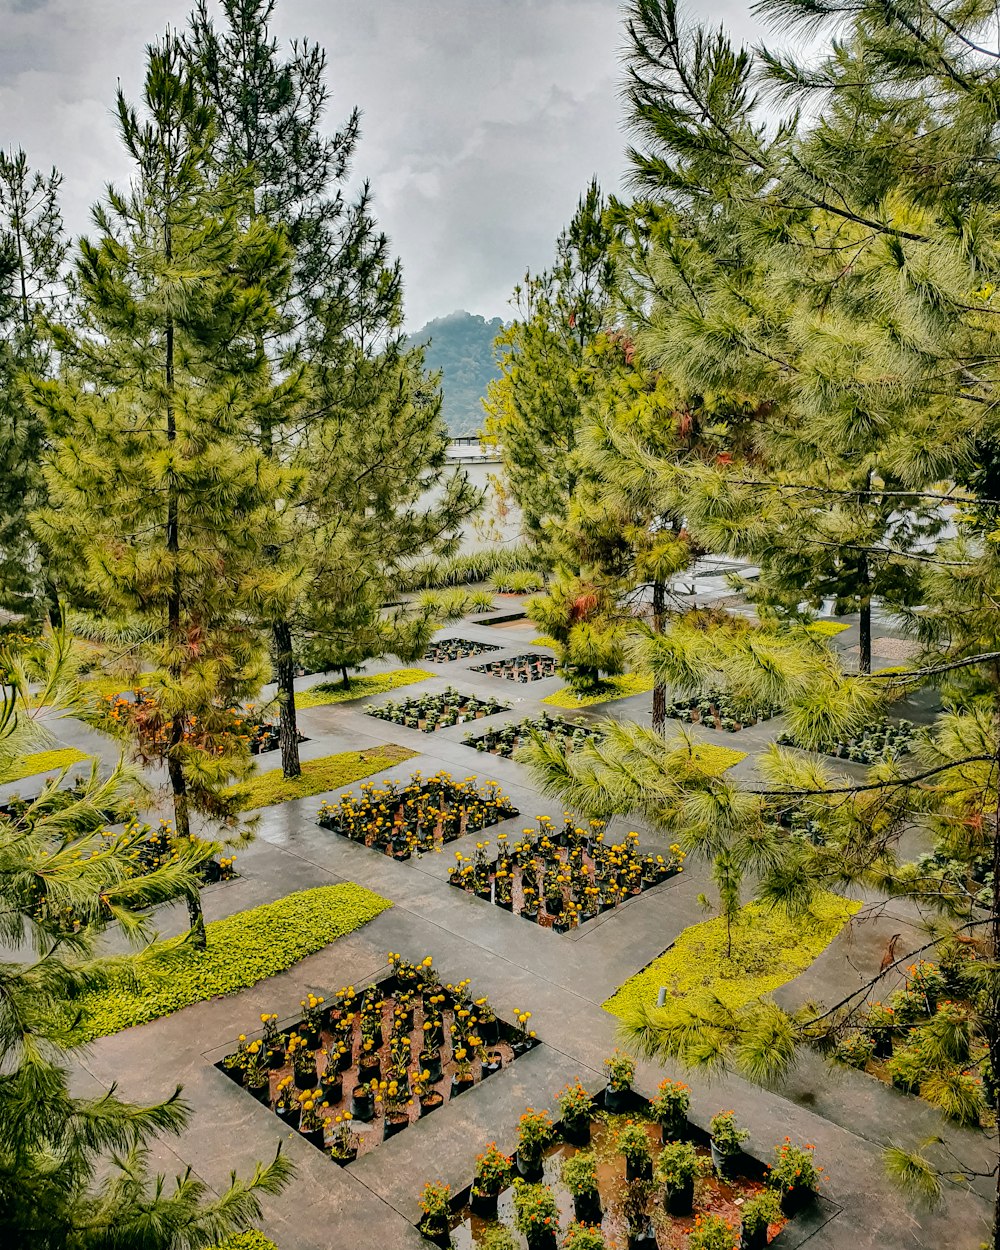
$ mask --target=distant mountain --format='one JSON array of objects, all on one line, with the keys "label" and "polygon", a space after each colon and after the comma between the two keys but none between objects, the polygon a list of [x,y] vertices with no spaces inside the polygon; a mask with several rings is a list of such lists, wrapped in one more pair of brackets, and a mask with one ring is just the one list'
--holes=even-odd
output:
[{"label": "distant mountain", "polygon": [[472,435],[481,427],[484,415],[481,400],[486,394],[489,381],[499,376],[495,363],[492,344],[496,335],[504,326],[500,317],[488,321],[465,311],[457,311],[449,315],[433,320],[409,337],[411,344],[427,344],[426,363],[428,368],[442,371],[443,414],[452,436]]}]

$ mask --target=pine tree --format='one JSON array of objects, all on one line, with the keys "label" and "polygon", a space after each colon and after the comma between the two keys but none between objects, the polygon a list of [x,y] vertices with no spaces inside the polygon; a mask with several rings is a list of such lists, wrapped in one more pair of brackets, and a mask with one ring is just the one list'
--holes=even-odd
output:
[{"label": "pine tree", "polygon": [[24,399],[20,381],[22,373],[43,371],[47,366],[47,351],[39,322],[60,297],[67,248],[58,201],[61,176],[54,168],[47,175],[30,169],[25,152],[0,152],[0,602],[7,608],[33,617],[59,615],[57,581],[51,552],[41,548],[29,522],[30,513],[44,500],[44,484],[40,468],[44,431],[42,422]]},{"label": "pine tree", "polygon": [[[149,1150],[155,1136],[180,1133],[189,1117],[179,1089],[163,1102],[145,1106],[125,1102],[114,1092],[83,1098],[71,1092],[68,1075],[74,998],[98,987],[110,970],[119,976],[130,955],[101,959],[96,940],[112,925],[137,945],[150,939],[149,908],[197,890],[197,874],[209,851],[204,845],[183,845],[169,862],[135,877],[132,835],[110,836],[103,828],[107,815],[122,815],[140,793],[136,780],[121,763],[105,778],[95,768],[66,801],[65,774],[49,779],[37,799],[0,813],[0,895],[3,903],[0,930],[6,953],[0,968],[0,1234],[3,1245],[59,1250],[71,1245],[82,1250],[167,1250],[211,1246],[260,1217],[259,1194],[278,1192],[291,1176],[291,1167],[280,1153],[248,1181],[234,1179],[229,1189],[216,1197],[191,1173],[177,1178],[174,1188],[148,1172]],[[57,633],[34,652],[42,671],[28,670],[18,655],[4,654],[1,663],[10,677],[0,693],[0,781],[21,775],[24,752],[51,745],[27,678],[38,680],[46,703],[73,711],[80,706],[83,691],[74,680],[74,661],[66,639]],[[74,925],[66,927],[66,908],[72,910]]]},{"label": "pine tree", "polygon": [[[234,173],[249,170],[255,212],[284,232],[293,249],[293,277],[279,308],[280,317],[264,346],[283,373],[301,370],[306,394],[296,409],[263,416],[259,443],[280,462],[294,466],[306,480],[303,501],[287,518],[292,526],[288,548],[305,572],[309,592],[270,625],[278,694],[283,772],[290,778],[300,773],[294,682],[297,656],[315,666],[349,668],[388,651],[419,656],[432,624],[426,614],[384,610],[399,583],[400,566],[423,557],[451,554],[462,523],[480,503],[463,474],[445,476],[446,432],[418,351],[403,349],[400,268],[374,218],[368,183],[350,198],[345,187],[360,131],[356,108],[332,137],[323,132],[328,99],[325,52],[307,41],[293,44],[286,60],[268,28],[275,0],[223,0],[224,27],[216,28],[203,1],[193,15],[186,52],[219,119],[215,149],[222,167]],[[440,493],[438,503],[418,502],[428,492]]]},{"label": "pine tree", "polygon": [[[246,748],[226,731],[227,710],[256,695],[267,672],[254,620],[295,596],[295,571],[273,557],[285,540],[278,503],[294,499],[295,479],[251,444],[246,431],[257,426],[260,410],[282,408],[283,386],[274,383],[260,340],[275,323],[274,304],[288,280],[287,249],[280,235],[256,217],[243,226],[246,186],[211,169],[212,117],[197,95],[174,36],[149,51],[143,118],[118,96],[119,132],[137,171],[128,192],[109,191],[108,203],[94,210],[99,240],[82,240],[76,266],[82,328],[52,327],[64,368],[59,381],[35,380],[30,395],[49,425],[54,446],[45,468],[53,502],[42,518],[46,533],[79,560],[105,613],[135,614],[148,621],[156,639],[150,699],[136,711],[137,749],[144,758],[164,760],[169,779],[177,838],[190,837],[192,810],[234,826],[237,813],[221,791],[228,780],[247,766]],[[192,927],[205,940],[197,895],[190,898]]]},{"label": "pine tree", "polygon": [[524,533],[550,565],[555,559],[549,548],[551,533],[567,518],[577,479],[576,451],[587,420],[586,409],[593,379],[585,354],[600,332],[609,327],[613,267],[612,250],[613,233],[601,191],[595,179],[581,198],[571,223],[557,241],[555,266],[539,275],[528,274],[513,294],[518,316],[495,340],[501,377],[489,385],[483,429],[484,444],[498,448],[502,461],[502,475],[494,484],[500,499],[512,499],[521,512]]},{"label": "pine tree", "polygon": [[[934,922],[927,949],[938,951],[967,1002],[960,1031],[971,1044],[963,1057],[929,1025],[918,1080],[921,1095],[964,1123],[979,1119],[1000,1053],[1000,833],[993,818],[1000,807],[1000,633],[997,618],[995,366],[996,182],[981,161],[994,142],[1000,75],[988,47],[991,6],[868,3],[855,10],[824,58],[801,67],[782,53],[735,51],[723,33],[685,26],[671,0],[636,0],[628,12],[636,174],[661,206],[661,229],[641,278],[652,283],[641,344],[681,386],[743,392],[759,414],[761,448],[784,436],[833,451],[837,463],[885,469],[870,480],[816,479],[675,466],[660,475],[666,500],[684,497],[695,541],[717,542],[727,525],[747,525],[789,497],[816,497],[852,516],[889,504],[914,516],[960,499],[955,534],[887,553],[920,585],[911,624],[925,654],[904,673],[845,673],[832,651],[794,625],[681,621],[645,644],[647,668],[683,692],[723,684],[736,694],[783,707],[794,739],[810,749],[860,732],[907,687],[926,680],[942,683],[949,704],[911,762],[889,758],[860,783],[819,760],[776,747],[759,762],[764,783],[743,788],[682,761],[683,741],[661,745],[632,726],[614,728],[599,753],[587,747],[572,757],[542,743],[534,748],[537,770],[552,792],[590,810],[625,811],[632,804],[712,858],[724,853],[753,873],[761,901],[802,913],[819,888],[852,882],[906,898],[928,910]],[[788,1069],[800,1044],[829,1046],[858,1025],[859,1005],[898,965],[890,959],[869,984],[842,1002],[790,1015],[765,998],[736,1011],[696,998],[668,1011],[643,1004],[626,1024],[626,1033],[643,1053],[737,1068],[753,1080],[770,1081]],[[893,1174],[934,1198],[945,1176],[983,1176],[958,1158],[895,1146],[886,1156]],[[917,821],[934,833],[947,868],[931,871],[900,860],[899,832]],[[842,15],[815,0],[771,0],[762,10],[784,24],[809,22],[812,33]],[[748,87],[758,70],[781,96],[812,96],[811,107],[774,125]],[[963,970],[955,954],[972,937],[979,958]],[[885,541],[869,532],[861,545],[845,526],[844,552]],[[976,883],[984,868],[995,873],[986,896]],[[1000,1246],[1000,1218],[995,1218],[991,1244]]]}]

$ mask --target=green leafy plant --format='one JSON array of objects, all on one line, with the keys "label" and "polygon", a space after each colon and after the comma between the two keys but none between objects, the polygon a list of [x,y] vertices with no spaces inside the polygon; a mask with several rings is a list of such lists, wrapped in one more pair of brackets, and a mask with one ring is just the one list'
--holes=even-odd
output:
[{"label": "green leafy plant", "polygon": [[510,1182],[512,1174],[512,1165],[511,1158],[499,1151],[495,1143],[491,1141],[482,1154],[478,1155],[476,1161],[474,1188],[480,1193],[490,1195],[499,1194]]},{"label": "green leafy plant", "polygon": [[749,1136],[748,1132],[739,1128],[733,1111],[729,1110],[717,1113],[710,1121],[710,1132],[713,1143],[718,1151],[724,1155],[734,1155],[740,1152],[743,1142],[747,1140]]},{"label": "green leafy plant", "polygon": [[815,1189],[821,1180],[822,1170],[816,1166],[814,1159],[814,1148],[812,1144],[801,1147],[792,1143],[791,1138],[786,1136],[785,1141],[774,1148],[775,1160],[768,1171],[768,1184],[782,1193],[787,1193],[797,1189]]},{"label": "green leafy plant", "polygon": [[94,1039],[162,1017],[191,1004],[244,989],[279,973],[343,935],[356,930],[393,904],[359,885],[343,883],[294,893],[280,900],[207,924],[207,950],[198,950],[170,941],[152,946],[130,978],[111,976],[106,987],[84,994],[73,1006],[81,1013],[76,1033],[81,1041]]},{"label": "green leafy plant", "polygon": [[519,1122],[519,1131],[517,1151],[519,1156],[526,1161],[535,1162],[540,1158],[543,1151],[554,1138],[554,1127],[546,1111],[536,1111],[529,1107],[521,1116]]},{"label": "green leafy plant", "polygon": [[584,1150],[570,1155],[562,1164],[561,1179],[574,1197],[580,1197],[593,1193],[597,1188],[597,1165],[596,1158],[592,1151]]},{"label": "green leafy plant", "polygon": [[738,1233],[728,1221],[717,1215],[700,1215],[696,1216],[687,1243],[687,1250],[736,1250]]},{"label": "green leafy plant", "polygon": [[673,1123],[686,1118],[690,1107],[690,1090],[685,1084],[668,1079],[664,1079],[659,1083],[657,1093],[650,1101],[649,1110],[654,1119],[661,1123]]},{"label": "green leafy plant", "polygon": [[758,1235],[772,1224],[778,1221],[782,1215],[779,1197],[774,1189],[765,1188],[744,1203],[740,1210],[741,1226],[751,1235]]},{"label": "green leafy plant", "polygon": [[656,1178],[667,1189],[680,1189],[694,1179],[698,1165],[698,1157],[694,1146],[689,1143],[675,1141],[664,1143],[656,1164]]},{"label": "green leafy plant", "polygon": [[447,1183],[427,1181],[418,1199],[419,1205],[425,1221],[438,1221],[449,1216],[450,1212],[450,1187]]},{"label": "green leafy plant", "polygon": [[613,1053],[604,1060],[604,1069],[608,1085],[613,1091],[624,1092],[630,1089],[635,1076],[635,1062],[626,1054],[616,1049]]},{"label": "green leafy plant", "polygon": [[593,1100],[581,1083],[577,1081],[572,1084],[568,1084],[557,1096],[557,1100],[561,1119],[570,1126],[580,1125],[592,1119],[594,1115]]},{"label": "green leafy plant", "polygon": [[529,1238],[543,1229],[558,1233],[559,1215],[558,1206],[551,1187],[538,1184],[530,1184],[520,1180],[516,1183],[514,1198],[516,1228]]},{"label": "green leafy plant", "polygon": [[596,1226],[588,1225],[573,1221],[568,1227],[562,1243],[562,1250],[607,1250],[607,1243],[600,1228]]},{"label": "green leafy plant", "polygon": [[3,782],[12,782],[39,774],[59,773],[77,763],[88,761],[92,758],[76,748],[53,748],[53,749],[20,756],[16,764],[5,768],[3,774]]},{"label": "green leafy plant", "polygon": [[428,671],[416,668],[405,668],[379,674],[355,676],[347,687],[340,682],[322,682],[296,692],[296,707],[300,709],[331,705],[367,697],[372,697],[403,686],[425,681],[434,675]]},{"label": "green leafy plant", "polygon": [[630,1121],[619,1130],[615,1138],[615,1149],[620,1153],[635,1167],[648,1163],[652,1155],[649,1136],[644,1125]]}]

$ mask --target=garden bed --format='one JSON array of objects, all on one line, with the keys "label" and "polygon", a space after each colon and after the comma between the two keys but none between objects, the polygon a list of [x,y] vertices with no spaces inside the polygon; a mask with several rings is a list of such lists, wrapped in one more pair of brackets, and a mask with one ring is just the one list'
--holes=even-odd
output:
[{"label": "garden bed", "polygon": [[431,644],[423,655],[424,660],[442,663],[455,661],[502,649],[497,645],[461,639],[444,639]]},{"label": "garden bed", "polygon": [[368,705],[364,710],[370,716],[402,726],[419,730],[426,733],[510,710],[510,705],[494,700],[483,700],[449,687],[442,693],[409,698],[397,703],[391,700],[381,705]]},{"label": "garden bed", "polygon": [[605,822],[589,820],[586,830],[568,816],[560,829],[547,817],[538,818],[538,828],[526,829],[512,846],[504,832],[497,837],[497,858],[487,859],[487,841],[479,844],[470,858],[456,852],[456,863],[448,877],[451,884],[522,918],[564,934],[682,871],[684,854],[676,844],[665,855],[640,851],[637,833],[629,833],[621,843],[605,844]]},{"label": "garden bed", "polygon": [[[859,735],[845,740],[821,743],[815,750],[822,754],[865,765],[871,765],[883,762],[889,758],[900,758],[911,753],[918,736],[911,721],[901,720],[894,724],[886,718],[882,718]],[[801,746],[790,733],[783,733],[777,739],[778,745],[789,746],[805,750],[814,749]]]},{"label": "garden bed", "polygon": [[992,1127],[996,1119],[998,1087],[989,1062],[987,1045],[978,1024],[979,1014],[973,999],[981,972],[975,965],[988,957],[974,945],[959,944],[944,953],[940,966],[920,959],[908,968],[904,985],[885,1002],[873,1002],[859,1017],[844,1024],[833,1054],[839,1062],[858,1069],[906,1093],[918,1095],[953,1120],[974,1127]]},{"label": "garden bed", "polygon": [[492,661],[486,664],[474,667],[472,671],[479,672],[492,676],[522,683],[540,680],[556,675],[557,663],[554,657],[536,653],[526,653],[509,659]]},{"label": "garden bed", "polygon": [[600,741],[604,736],[603,731],[591,725],[581,718],[571,722],[559,717],[553,717],[546,714],[540,717],[527,717],[516,723],[509,721],[480,735],[470,735],[463,739],[463,744],[482,752],[512,758],[518,748],[530,742],[534,733],[540,733],[543,737],[557,739],[561,744],[571,749],[579,748],[588,740]]},{"label": "garden bed", "polygon": [[[740,1143],[745,1137],[732,1112],[721,1112],[712,1120],[713,1138],[686,1120],[689,1097],[685,1086],[665,1080],[652,1103],[629,1089],[614,1091],[610,1087],[591,1098],[579,1083],[565,1087],[554,1099],[568,1114],[553,1123],[547,1112],[527,1108],[520,1122],[517,1152],[507,1157],[491,1141],[477,1157],[475,1179],[453,1198],[447,1186],[428,1181],[420,1200],[426,1214],[418,1226],[430,1242],[460,1250],[517,1250],[525,1245],[531,1250],[608,1250],[627,1246],[655,1250],[736,1250],[737,1245],[764,1250],[796,1216],[815,1205],[821,1170],[813,1165],[812,1146],[798,1147],[787,1138],[775,1147],[772,1169],[742,1151]],[[808,1184],[791,1187],[798,1167]]]},{"label": "garden bed", "polygon": [[282,1026],[275,1015],[263,1014],[263,1035],[252,1041],[242,1034],[236,1049],[216,1065],[273,1112],[287,1128],[297,1131],[343,1167],[510,1064],[538,1043],[526,1028],[530,1012],[516,1012],[516,1025],[500,1020],[485,997],[475,997],[468,980],[442,985],[429,956],[415,965],[390,952],[392,975],[362,989],[349,986],[336,991],[330,1002],[312,995],[302,1002],[303,1016]]},{"label": "garden bed", "polygon": [[690,724],[700,724],[707,728],[734,733],[748,727],[767,720],[780,713],[781,708],[777,706],[762,706],[754,707],[741,704],[724,691],[716,688],[709,691],[704,697],[677,700],[667,705],[666,716]]},{"label": "garden bed", "polygon": [[385,780],[380,787],[370,783],[362,785],[360,800],[346,793],[337,804],[323,802],[317,819],[321,827],[401,860],[409,859],[411,854],[431,851],[466,834],[477,832],[519,814],[509,798],[501,793],[497,782],[489,781],[480,789],[474,776],[457,783],[446,771],[424,779],[416,772],[407,785]]}]

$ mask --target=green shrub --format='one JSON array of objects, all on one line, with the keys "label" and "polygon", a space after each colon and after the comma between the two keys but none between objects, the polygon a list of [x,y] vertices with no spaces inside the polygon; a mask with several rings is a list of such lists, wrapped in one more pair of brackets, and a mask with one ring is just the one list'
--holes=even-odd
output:
[{"label": "green shrub", "polygon": [[529,570],[516,570],[495,575],[490,584],[490,588],[494,593],[509,594],[527,594],[536,592],[542,589],[544,582],[543,578],[539,573]]},{"label": "green shrub", "polygon": [[125,977],[101,990],[89,992],[72,1005],[82,1016],[75,1035],[81,1043],[162,1017],[197,1002],[243,990],[286,969],[367,922],[391,906],[391,902],[352,882],[295,892],[281,899],[206,925],[207,949],[202,952],[177,940],[155,944],[136,964],[134,979]]},{"label": "green shrub", "polygon": [[274,1242],[257,1230],[252,1230],[232,1236],[218,1246],[214,1250],[279,1250]]},{"label": "green shrub", "polygon": [[322,682],[296,693],[296,708],[303,709],[331,705],[363,698],[369,698],[399,687],[420,682],[434,676],[429,671],[414,668],[405,668],[380,674],[358,676],[351,679],[349,686],[345,686],[340,682]]},{"label": "green shrub", "polygon": [[247,811],[335,790],[414,757],[416,752],[391,744],[386,744],[369,750],[340,753],[301,763],[301,776],[287,780],[280,769],[271,770],[228,788],[225,793],[238,799],[240,810]]},{"label": "green shrub", "polygon": [[732,928],[732,958],[726,957],[727,937],[725,918],[720,917],[686,928],[667,952],[620,986],[603,1005],[611,1013],[623,1017],[636,1003],[655,1003],[659,987],[665,984],[674,995],[709,993],[717,996],[731,1008],[740,1007],[768,993],[803,972],[826,947],[862,904],[822,892],[814,901],[810,914],[791,918],[783,911],[752,902],[740,910]]},{"label": "green shrub", "polygon": [[18,757],[13,770],[0,776],[2,782],[12,782],[39,774],[53,774],[82,761],[89,761],[92,757],[74,748],[58,748]]}]

